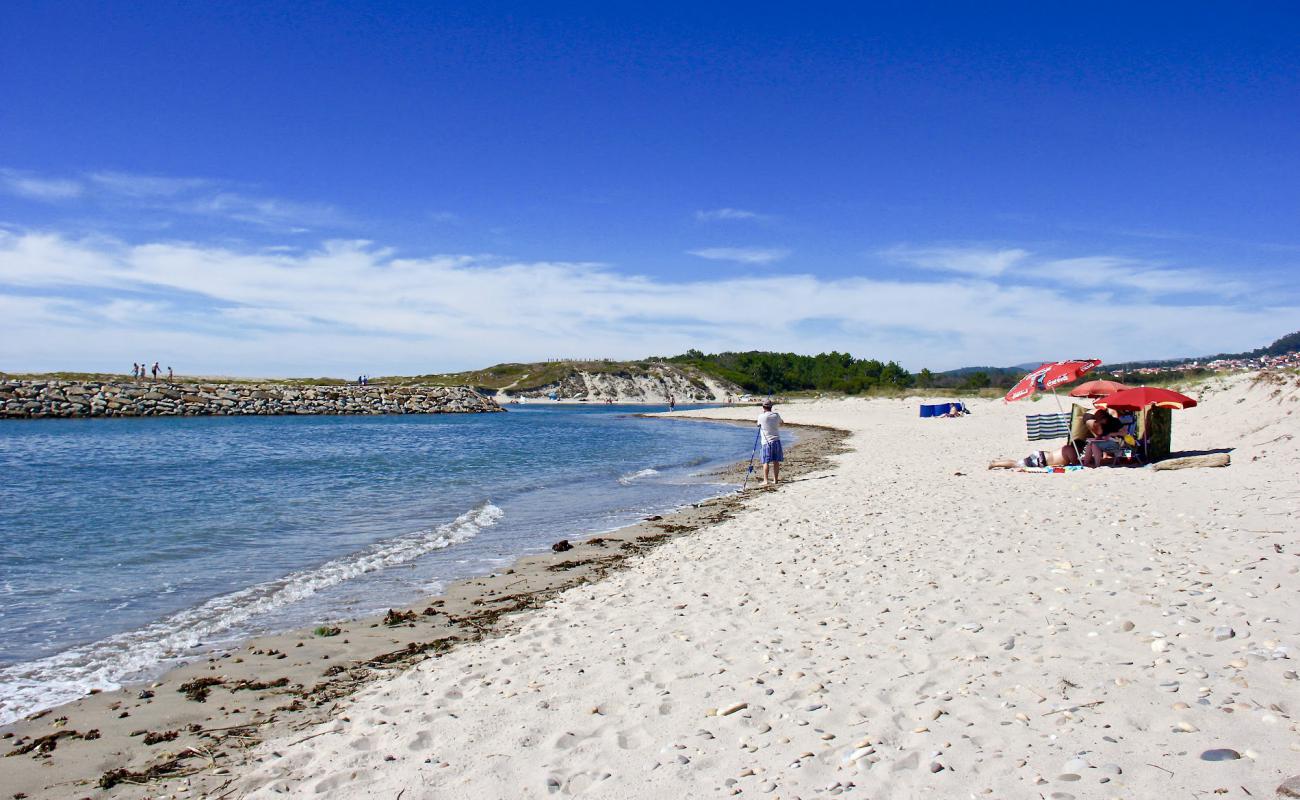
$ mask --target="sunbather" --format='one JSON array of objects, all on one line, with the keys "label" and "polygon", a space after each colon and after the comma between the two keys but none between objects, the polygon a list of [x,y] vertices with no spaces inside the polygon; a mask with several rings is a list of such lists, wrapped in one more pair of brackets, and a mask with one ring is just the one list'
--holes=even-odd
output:
[{"label": "sunbather", "polygon": [[1075,465],[1079,463],[1078,455],[1072,443],[1068,443],[1059,450],[1037,451],[1020,460],[1010,459],[1003,459],[991,461],[987,469],[1012,469],[1020,467],[1051,467]]}]

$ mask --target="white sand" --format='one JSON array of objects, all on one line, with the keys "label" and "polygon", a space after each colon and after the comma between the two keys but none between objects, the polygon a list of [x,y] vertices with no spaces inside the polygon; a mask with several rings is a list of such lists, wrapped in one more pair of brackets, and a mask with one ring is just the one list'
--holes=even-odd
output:
[{"label": "white sand", "polygon": [[[738,794],[787,798],[838,795],[878,798],[1031,797],[1271,797],[1281,780],[1300,772],[1300,684],[1293,671],[1300,667],[1300,436],[1300,420],[1295,376],[1279,396],[1238,378],[1174,420],[1174,450],[1235,447],[1230,468],[1165,471],[1107,469],[1063,476],[987,472],[989,458],[1025,453],[1023,415],[1051,409],[1052,403],[978,403],[968,419],[918,420],[914,401],[844,401],[780,407],[787,421],[837,426],[855,433],[837,468],[761,496],[751,512],[654,550],[624,573],[574,591],[522,621],[518,633],[458,650],[353,697],[342,719],[262,748],[237,788],[254,796],[525,798],[579,794],[602,798],[689,798]],[[1199,759],[1209,748],[1234,748],[1243,758],[1216,763]]]}]

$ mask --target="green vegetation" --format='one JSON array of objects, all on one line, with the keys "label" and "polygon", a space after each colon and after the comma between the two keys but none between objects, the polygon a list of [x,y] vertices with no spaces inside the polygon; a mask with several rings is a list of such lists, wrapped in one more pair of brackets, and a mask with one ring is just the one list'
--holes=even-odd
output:
[{"label": "green vegetation", "polygon": [[533,363],[505,363],[479,370],[465,372],[411,376],[397,376],[374,379],[370,383],[380,385],[468,385],[483,390],[496,390],[507,389],[518,392],[534,391],[557,383],[579,372],[616,375],[630,377],[647,374],[653,364],[648,360],[635,361],[557,361]]},{"label": "green vegetation", "polygon": [[697,350],[691,350],[684,354],[663,359],[671,363],[687,365],[718,378],[738,384],[749,392],[760,394],[790,393],[810,390],[856,394],[881,389],[905,389],[915,385],[914,377],[895,362],[883,363],[874,359],[858,359],[847,353],[832,352],[812,356],[754,351],[734,353],[705,354]]}]

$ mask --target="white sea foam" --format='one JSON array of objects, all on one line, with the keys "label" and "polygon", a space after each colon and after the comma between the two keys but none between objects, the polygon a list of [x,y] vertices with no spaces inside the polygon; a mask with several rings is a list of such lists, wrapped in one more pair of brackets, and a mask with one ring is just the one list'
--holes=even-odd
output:
[{"label": "white sea foam", "polygon": [[660,474],[658,470],[651,468],[646,468],[633,473],[629,473],[622,476],[617,481],[623,485],[628,485],[638,480],[655,475]]},{"label": "white sea foam", "polygon": [[504,517],[502,509],[486,502],[439,527],[380,542],[359,553],[213,599],[136,630],[121,633],[87,645],[78,646],[46,658],[0,668],[0,726],[34,712],[85,696],[91,689],[112,690],[155,673],[163,667],[180,661],[196,646],[230,633],[241,623],[309,597],[322,590],[364,574],[406,563],[430,552],[466,541]]}]

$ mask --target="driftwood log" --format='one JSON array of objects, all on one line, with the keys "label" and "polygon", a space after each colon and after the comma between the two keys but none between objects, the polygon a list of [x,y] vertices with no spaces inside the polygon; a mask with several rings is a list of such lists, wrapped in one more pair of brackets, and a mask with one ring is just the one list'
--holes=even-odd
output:
[{"label": "driftwood log", "polygon": [[1206,467],[1225,467],[1230,465],[1230,455],[1226,453],[1214,453],[1210,454],[1175,458],[1153,463],[1152,468],[1156,470],[1170,470]]}]

